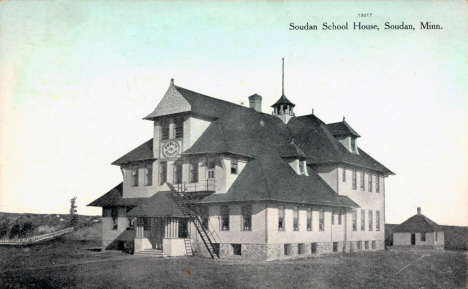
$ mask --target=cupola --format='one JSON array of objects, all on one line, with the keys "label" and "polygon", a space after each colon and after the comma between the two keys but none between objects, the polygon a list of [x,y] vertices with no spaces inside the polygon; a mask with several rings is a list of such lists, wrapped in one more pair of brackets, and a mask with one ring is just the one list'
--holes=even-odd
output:
[{"label": "cupola", "polygon": [[284,89],[284,59],[283,57],[282,76],[282,95],[278,101],[270,107],[274,109],[272,114],[278,116],[284,123],[288,123],[288,122],[291,118],[295,116],[293,109],[296,106],[285,96]]}]

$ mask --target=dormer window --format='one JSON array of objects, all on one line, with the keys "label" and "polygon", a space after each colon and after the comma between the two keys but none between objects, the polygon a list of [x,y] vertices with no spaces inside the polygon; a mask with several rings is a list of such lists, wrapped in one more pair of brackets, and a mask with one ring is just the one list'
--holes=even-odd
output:
[{"label": "dormer window", "polygon": [[299,170],[300,174],[304,174],[304,162],[300,160],[299,161]]},{"label": "dormer window", "polygon": [[351,138],[351,148],[352,152],[357,152],[356,145],[356,138]]},{"label": "dormer window", "polygon": [[231,174],[237,174],[238,170],[237,171],[238,163],[237,159],[232,159],[231,162]]}]

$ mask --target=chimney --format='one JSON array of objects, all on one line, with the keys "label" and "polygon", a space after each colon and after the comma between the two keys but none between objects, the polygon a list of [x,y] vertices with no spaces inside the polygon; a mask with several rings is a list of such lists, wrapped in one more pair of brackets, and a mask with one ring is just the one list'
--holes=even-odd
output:
[{"label": "chimney", "polygon": [[251,108],[257,111],[257,112],[261,112],[262,111],[261,106],[262,102],[262,98],[260,95],[256,94],[255,94],[248,97],[249,99],[250,108]]},{"label": "chimney", "polygon": [[421,207],[417,207],[417,214],[420,215],[421,215]]}]

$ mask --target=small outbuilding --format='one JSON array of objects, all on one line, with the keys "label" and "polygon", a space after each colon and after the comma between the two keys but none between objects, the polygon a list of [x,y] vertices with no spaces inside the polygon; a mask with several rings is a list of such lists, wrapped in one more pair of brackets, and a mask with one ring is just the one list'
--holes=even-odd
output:
[{"label": "small outbuilding", "polygon": [[403,246],[424,248],[431,249],[443,250],[445,245],[444,240],[444,233],[441,226],[440,226],[422,214],[421,213],[421,208],[417,207],[417,214],[413,216],[398,226],[393,231],[393,246]]}]

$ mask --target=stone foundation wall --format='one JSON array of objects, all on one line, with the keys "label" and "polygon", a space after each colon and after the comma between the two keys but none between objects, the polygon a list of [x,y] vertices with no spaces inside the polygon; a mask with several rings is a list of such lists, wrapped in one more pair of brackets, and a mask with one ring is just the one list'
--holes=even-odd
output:
[{"label": "stone foundation wall", "polygon": [[397,249],[410,250],[445,250],[444,246],[442,245],[401,245],[395,245],[391,247],[388,248],[399,250]]}]

